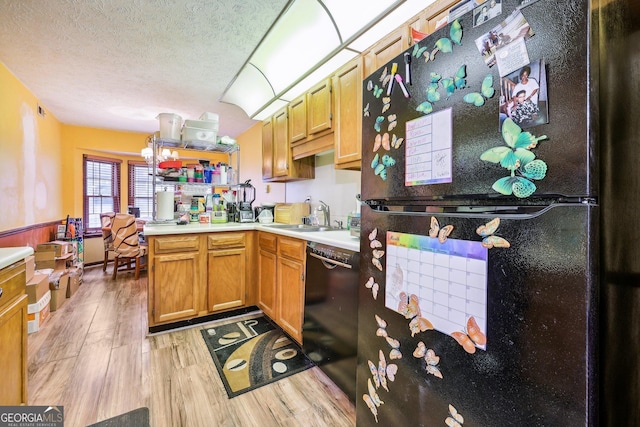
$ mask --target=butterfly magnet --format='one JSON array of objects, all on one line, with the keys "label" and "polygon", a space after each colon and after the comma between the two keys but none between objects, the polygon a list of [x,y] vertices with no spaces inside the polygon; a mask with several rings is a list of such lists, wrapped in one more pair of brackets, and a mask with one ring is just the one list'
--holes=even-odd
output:
[{"label": "butterfly magnet", "polygon": [[501,218],[497,217],[485,224],[478,227],[476,231],[477,234],[483,237],[482,246],[488,249],[495,247],[500,248],[509,248],[510,244],[507,240],[501,237],[493,235],[498,229],[500,223],[500,219]]},{"label": "butterfly magnet", "polygon": [[463,348],[468,354],[474,354],[476,350],[476,346],[484,348],[486,346],[487,340],[486,335],[481,330],[473,316],[470,316],[467,322],[467,328],[466,332],[452,332],[451,335]]},{"label": "butterfly magnet", "polygon": [[438,366],[440,359],[440,357],[436,355],[434,349],[427,349],[424,343],[420,341],[417,346],[412,355],[417,358],[424,358],[426,362],[426,371],[430,374],[435,376],[438,378],[443,379],[443,376]]},{"label": "butterfly magnet", "polygon": [[429,236],[432,238],[438,238],[439,243],[444,243],[453,230],[454,229],[453,225],[448,225],[441,228],[438,221],[435,217],[431,217],[431,220],[429,232]]}]

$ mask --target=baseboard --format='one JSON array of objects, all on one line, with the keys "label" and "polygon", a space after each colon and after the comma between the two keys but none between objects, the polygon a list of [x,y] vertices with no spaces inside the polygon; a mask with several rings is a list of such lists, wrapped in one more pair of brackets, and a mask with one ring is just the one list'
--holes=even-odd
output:
[{"label": "baseboard", "polygon": [[212,314],[196,318],[180,321],[170,323],[161,325],[153,326],[148,329],[149,334],[154,334],[171,330],[180,329],[225,318],[242,315],[260,310],[256,305],[218,313],[212,313]]}]

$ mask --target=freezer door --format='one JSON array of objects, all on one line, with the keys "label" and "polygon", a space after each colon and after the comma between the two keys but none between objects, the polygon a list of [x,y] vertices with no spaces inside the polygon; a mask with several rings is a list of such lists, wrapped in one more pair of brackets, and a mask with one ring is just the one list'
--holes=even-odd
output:
[{"label": "freezer door", "polygon": [[[446,418],[462,415],[465,426],[511,425],[530,426],[593,425],[596,394],[595,359],[596,292],[597,252],[591,243],[597,237],[589,234],[597,222],[598,207],[585,205],[557,205],[524,215],[465,214],[450,212],[403,215],[364,208],[362,214],[358,333],[357,425],[372,425],[377,416],[380,426],[441,426]],[[491,242],[502,247],[484,248]]]},{"label": "freezer door", "polygon": [[[461,45],[453,43],[451,52],[438,51],[427,61],[439,40],[450,40],[452,24],[443,27],[383,66],[363,81],[362,182],[362,199],[403,200],[423,200],[501,197],[516,199],[515,195],[504,195],[493,188],[494,183],[511,175],[511,171],[499,163],[481,159],[482,154],[494,148],[514,150],[499,129],[506,106],[523,66],[505,75],[494,65],[489,67],[477,46],[494,31],[498,31],[503,21],[495,19],[474,28],[471,12],[459,18],[462,34]],[[516,11],[517,2],[504,0],[501,19],[510,22],[524,18],[523,29],[530,28],[532,35],[523,42],[529,57],[531,80],[536,79],[540,87],[537,96],[539,110],[548,112],[548,122],[522,129],[537,138],[547,137],[520,149],[529,152],[538,162],[526,171],[524,159],[514,175],[521,179],[515,190],[519,197],[534,192],[530,197],[596,197],[594,150],[595,133],[592,121],[598,116],[589,113],[591,105],[597,105],[598,88],[589,77],[590,60],[589,31],[598,21],[589,19],[589,2],[570,0],[534,3]],[[487,75],[491,77],[494,94],[488,97],[480,94]],[[411,85],[406,82],[405,53],[410,60]],[[465,101],[465,96],[473,94],[482,99],[480,106]],[[558,31],[566,26],[567,10],[571,10],[571,31]],[[403,82],[389,76],[397,63],[397,75]],[[546,72],[539,61],[547,65]],[[507,96],[501,98],[501,89]],[[520,14],[511,18],[512,12]]]}]

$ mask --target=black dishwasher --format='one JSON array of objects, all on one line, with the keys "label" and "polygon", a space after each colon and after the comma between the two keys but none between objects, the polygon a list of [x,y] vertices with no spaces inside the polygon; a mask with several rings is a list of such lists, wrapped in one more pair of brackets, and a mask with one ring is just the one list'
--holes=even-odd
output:
[{"label": "black dishwasher", "polygon": [[305,298],[303,332],[303,351],[337,385],[355,402],[357,357],[358,279],[359,253],[352,251],[314,242],[308,242],[307,248]]}]

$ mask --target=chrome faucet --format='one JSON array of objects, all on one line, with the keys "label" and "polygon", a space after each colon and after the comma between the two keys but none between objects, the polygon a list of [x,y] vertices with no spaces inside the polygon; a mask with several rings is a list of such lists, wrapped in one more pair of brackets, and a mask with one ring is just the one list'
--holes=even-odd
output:
[{"label": "chrome faucet", "polygon": [[331,226],[330,215],[330,209],[328,205],[321,200],[319,200],[320,204],[318,210],[322,211],[324,214],[324,224],[322,225],[330,227]]}]

